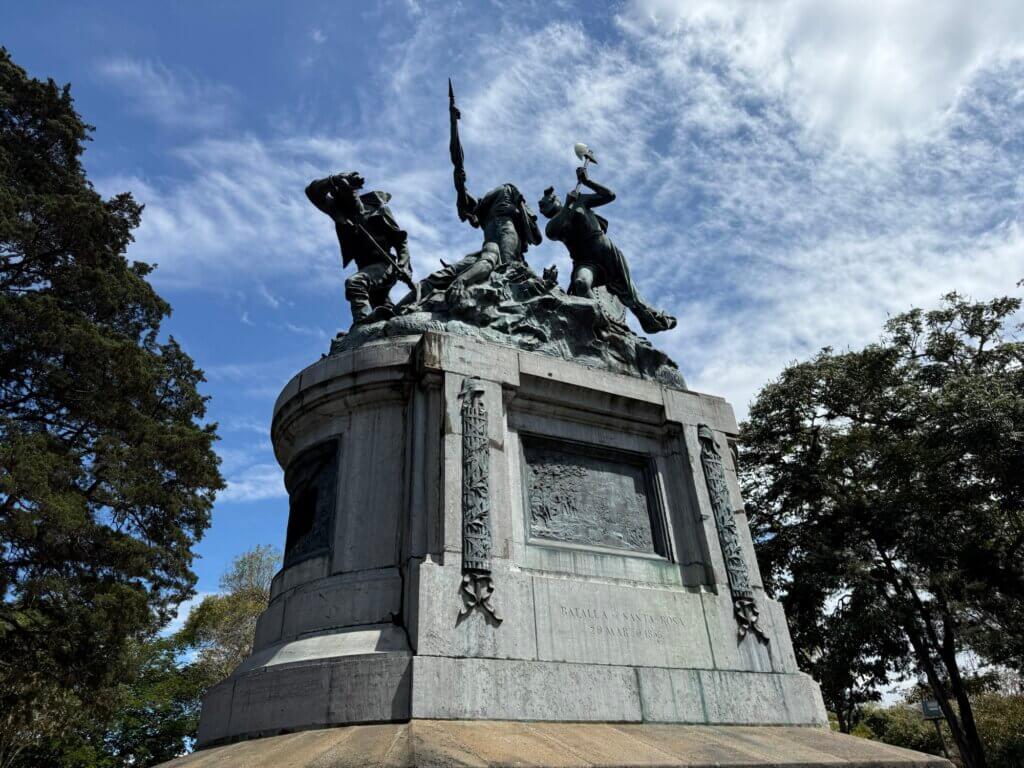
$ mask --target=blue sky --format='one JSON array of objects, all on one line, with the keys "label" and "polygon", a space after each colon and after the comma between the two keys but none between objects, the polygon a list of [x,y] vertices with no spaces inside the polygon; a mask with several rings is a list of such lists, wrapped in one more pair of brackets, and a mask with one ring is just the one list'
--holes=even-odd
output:
[{"label": "blue sky", "polygon": [[[606,214],[647,298],[680,317],[679,327],[654,339],[674,356],[693,388],[729,397],[742,417],[758,388],[790,362],[825,346],[859,345],[875,339],[888,314],[931,304],[952,288],[980,298],[1015,292],[1024,272],[1024,6],[1019,0],[908,0],[868,3],[858,0],[630,0],[623,2],[358,2],[54,3],[36,0],[0,10],[0,40],[33,75],[71,83],[79,111],[98,129],[85,157],[90,176],[104,195],[129,189],[147,208],[129,257],[159,264],[152,280],[175,309],[166,325],[205,371],[228,489],[220,496],[197,563],[200,592],[213,591],[229,558],[259,543],[283,544],[288,503],[267,436],[273,400],[291,375],[326,352],[334,332],[350,323],[331,223],[306,203],[302,190],[308,179],[357,168],[373,187],[390,191],[420,276],[478,246],[479,236],[455,217],[447,143],[446,78],[456,83],[470,191],[513,180],[532,201],[551,183],[564,193],[574,182],[572,144],[586,141],[600,157],[592,175],[619,193]],[[561,244],[545,243],[527,255],[537,271],[553,262],[570,272]]]}]

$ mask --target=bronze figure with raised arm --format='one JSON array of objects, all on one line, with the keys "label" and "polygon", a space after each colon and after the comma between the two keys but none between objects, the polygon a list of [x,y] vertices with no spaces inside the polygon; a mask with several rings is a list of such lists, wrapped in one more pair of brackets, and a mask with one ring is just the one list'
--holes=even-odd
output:
[{"label": "bronze figure with raised arm", "polygon": [[[668,330],[676,326],[676,318],[651,306],[643,299],[631,277],[627,259],[607,235],[608,222],[592,210],[616,200],[614,192],[589,178],[585,165],[577,169],[577,191],[570,192],[564,205],[552,187],[547,188],[539,204],[540,212],[549,219],[545,232],[548,239],[561,241],[567,246],[573,265],[569,294],[593,298],[593,288],[603,286],[633,312],[645,332],[652,333]],[[580,185],[588,187],[592,192],[580,194],[578,190]]]}]

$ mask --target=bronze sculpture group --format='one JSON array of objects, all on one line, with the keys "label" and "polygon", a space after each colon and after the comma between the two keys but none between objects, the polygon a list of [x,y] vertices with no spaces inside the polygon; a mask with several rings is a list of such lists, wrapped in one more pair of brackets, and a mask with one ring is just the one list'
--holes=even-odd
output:
[{"label": "bronze sculpture group", "polygon": [[[345,172],[310,182],[305,194],[316,207],[334,220],[344,267],[355,261],[357,271],[345,281],[345,294],[351,306],[353,326],[385,319],[416,308],[431,297],[442,296],[450,309],[458,310],[472,303],[468,288],[486,282],[494,271],[516,266],[527,268],[524,255],[530,245],[539,245],[542,239],[536,216],[517,186],[507,181],[476,200],[467,190],[458,125],[460,116],[449,80],[450,143],[458,218],[483,231],[482,247],[452,264],[445,264],[417,284],[412,278],[406,232],[399,227],[388,205],[391,195],[382,191],[361,192],[365,182],[358,172]],[[676,327],[675,318],[650,306],[641,296],[633,281],[624,255],[607,236],[608,222],[592,210],[615,200],[614,192],[589,178],[587,163],[596,160],[586,145],[576,145],[577,154],[586,160],[577,171],[577,188],[568,194],[564,205],[552,187],[546,189],[538,207],[548,221],[545,232],[549,239],[564,242],[574,265],[568,294],[593,299],[595,288],[603,287],[633,313],[646,333],[655,333]],[[399,279],[410,287],[410,293],[395,306],[388,296]],[[545,270],[543,282],[553,288],[557,272]],[[581,185],[592,192],[580,194]]]}]

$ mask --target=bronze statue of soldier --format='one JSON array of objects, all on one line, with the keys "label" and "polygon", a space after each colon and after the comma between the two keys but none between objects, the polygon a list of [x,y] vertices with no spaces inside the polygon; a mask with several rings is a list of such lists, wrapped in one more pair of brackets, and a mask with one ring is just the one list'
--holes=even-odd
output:
[{"label": "bronze statue of soldier", "polygon": [[[676,326],[676,318],[654,308],[643,299],[631,277],[629,267],[624,255],[607,235],[608,222],[592,210],[616,200],[614,192],[589,178],[585,164],[577,169],[578,188],[569,194],[564,205],[552,187],[547,188],[539,204],[540,212],[549,219],[545,232],[548,239],[561,241],[566,245],[573,263],[569,294],[593,298],[593,288],[603,286],[633,312],[645,332],[654,333],[668,330]],[[583,184],[592,190],[592,194],[580,194],[578,190]]]},{"label": "bronze statue of soldier", "polygon": [[450,151],[454,169],[454,181],[457,194],[456,208],[460,219],[483,231],[483,244],[480,250],[470,253],[454,264],[444,266],[421,282],[423,296],[440,291],[445,291],[445,299],[450,307],[460,307],[466,301],[466,287],[487,280],[495,269],[508,264],[525,262],[524,255],[530,244],[538,245],[542,240],[536,217],[521,193],[512,183],[504,183],[491,190],[478,200],[467,191],[462,149],[457,124],[461,115],[455,104],[453,88],[449,79]]},{"label": "bronze statue of soldier", "polygon": [[446,298],[451,307],[461,304],[466,286],[485,281],[495,269],[507,264],[525,262],[524,255],[530,244],[537,245],[542,241],[536,217],[515,185],[504,183],[491,190],[478,201],[467,193],[466,197],[469,214],[466,220],[483,231],[483,243],[480,250],[467,255],[454,264],[445,266],[422,281],[428,290],[446,289]]},{"label": "bronze statue of soldier", "polygon": [[389,294],[398,279],[414,288],[406,232],[399,227],[388,205],[392,195],[383,191],[359,192],[366,182],[358,172],[344,172],[311,182],[306,188],[306,195],[315,206],[334,220],[344,267],[355,261],[357,271],[345,281],[345,297],[350,302],[353,325],[388,317],[393,314]]}]

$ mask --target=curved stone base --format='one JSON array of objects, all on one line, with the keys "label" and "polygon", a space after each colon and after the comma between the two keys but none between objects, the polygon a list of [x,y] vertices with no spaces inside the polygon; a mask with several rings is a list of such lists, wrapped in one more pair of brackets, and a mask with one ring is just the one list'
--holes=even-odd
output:
[{"label": "curved stone base", "polygon": [[[679,669],[515,660],[413,656],[383,630],[368,630],[318,636],[276,646],[256,655],[206,695],[197,741],[201,747],[307,729],[364,723],[442,720],[657,723],[824,726],[827,722],[817,685],[807,675],[704,669]],[[367,638],[375,639],[377,651],[368,652]]]},{"label": "curved stone base", "polygon": [[206,749],[164,764],[166,768],[362,768],[369,766],[432,768],[464,766],[608,766],[715,766],[721,768],[762,766],[916,768],[952,768],[944,759],[818,728],[667,725],[641,724],[415,720],[402,724],[362,725],[302,732]]},{"label": "curved stone base", "polygon": [[229,678],[215,686],[205,695],[197,739],[199,746],[341,724],[404,721],[410,718],[412,657],[400,629],[390,624],[338,632],[328,632],[271,646],[250,656]]}]

